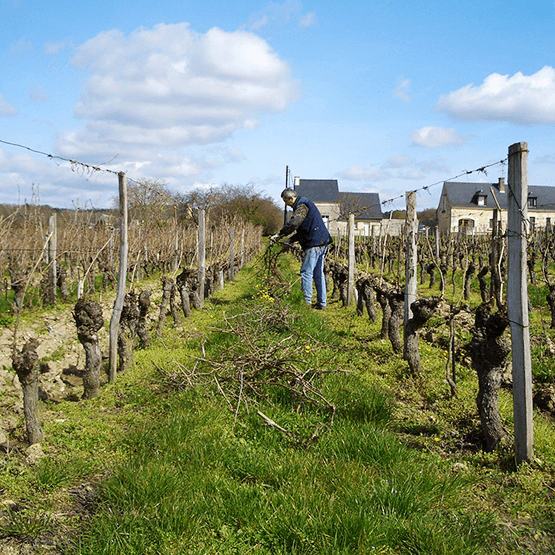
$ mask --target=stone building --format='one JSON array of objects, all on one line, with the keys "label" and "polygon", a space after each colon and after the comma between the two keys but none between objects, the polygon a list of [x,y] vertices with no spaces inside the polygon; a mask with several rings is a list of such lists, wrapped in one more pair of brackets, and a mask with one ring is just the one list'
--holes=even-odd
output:
[{"label": "stone building", "polygon": [[339,234],[345,235],[347,233],[348,217],[349,212],[355,214],[355,235],[362,236],[378,236],[384,232],[387,221],[384,222],[378,193],[340,192],[337,180],[324,180],[302,179],[294,177],[294,188],[298,195],[310,199],[318,208],[332,236]]},{"label": "stone building", "polygon": [[[494,209],[498,208],[501,230],[505,229],[507,225],[507,213],[509,189],[503,178],[499,178],[498,183],[482,183],[444,182],[437,210],[438,229],[440,234],[454,233],[475,234],[492,233]],[[551,229],[555,221],[555,187],[543,186],[529,186],[528,203],[528,216],[531,231],[538,229]]]}]

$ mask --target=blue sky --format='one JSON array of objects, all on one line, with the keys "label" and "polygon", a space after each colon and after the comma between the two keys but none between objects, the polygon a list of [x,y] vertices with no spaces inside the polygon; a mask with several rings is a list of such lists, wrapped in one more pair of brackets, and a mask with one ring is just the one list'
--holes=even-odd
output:
[{"label": "blue sky", "polygon": [[259,192],[277,199],[285,184],[286,165],[294,176],[310,179],[338,179],[340,191],[379,192],[381,200],[396,199],[382,209],[403,208],[405,191],[418,190],[418,208],[436,207],[441,187],[437,183],[493,163],[486,174],[474,172],[458,180],[494,182],[508,172],[501,163],[513,142],[529,143],[528,175],[530,185],[555,185],[555,3],[551,0],[525,4],[511,0],[425,1],[393,0],[336,1],[318,0],[254,1],[170,1],[122,3],[49,0],[0,0],[2,30],[0,41],[0,157],[0,203],[36,202],[61,207],[107,207],[118,192],[117,176],[110,172],[95,172],[4,143],[19,144],[41,152],[127,174],[130,179],[157,180],[177,192],[223,184],[253,184]]}]

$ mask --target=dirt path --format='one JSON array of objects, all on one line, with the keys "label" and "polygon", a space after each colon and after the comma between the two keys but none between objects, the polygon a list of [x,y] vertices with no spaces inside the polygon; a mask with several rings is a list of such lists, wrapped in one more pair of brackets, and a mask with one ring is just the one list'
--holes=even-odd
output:
[{"label": "dirt path", "polygon": [[[81,395],[82,382],[81,375],[85,359],[85,353],[77,338],[76,327],[72,314],[72,310],[69,305],[64,311],[44,314],[30,322],[22,323],[18,332],[17,348],[21,349],[25,342],[34,337],[38,338],[40,343],[37,352],[41,361],[40,394],[41,398],[58,400],[74,395]],[[18,378],[12,368],[12,360],[13,328],[0,328],[0,435],[14,430],[23,413],[22,393]],[[110,321],[113,302],[102,301],[103,313],[106,326],[99,331],[101,348],[104,356],[108,354],[109,339],[107,325]]]}]

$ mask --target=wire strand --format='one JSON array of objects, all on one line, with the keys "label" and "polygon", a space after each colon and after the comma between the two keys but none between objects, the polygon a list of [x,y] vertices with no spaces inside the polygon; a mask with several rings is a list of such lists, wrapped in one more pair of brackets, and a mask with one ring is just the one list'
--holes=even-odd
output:
[{"label": "wire strand", "polygon": [[[365,209],[369,209],[382,206],[384,207],[388,204],[392,204],[398,200],[404,199],[407,193],[414,192],[428,191],[432,188],[441,184],[455,180],[461,177],[471,175],[475,173],[483,173],[487,176],[487,170],[492,167],[499,165],[503,165],[507,162],[508,158],[489,164],[480,167],[470,171],[465,170],[455,176],[437,181],[414,190],[408,191],[403,194],[384,200],[379,203],[365,206]],[[0,143],[11,146],[24,149],[29,151],[46,157],[52,160],[58,160],[70,163],[73,166],[80,166],[88,171],[112,173],[110,174],[118,175],[125,172],[112,170],[96,165],[84,163],[77,160],[65,158],[60,156],[47,153],[41,151],[27,146],[0,139]],[[140,180],[136,180],[126,175],[128,181],[138,185],[140,184]],[[288,178],[291,177],[290,168]],[[117,155],[112,158],[113,161]]]}]

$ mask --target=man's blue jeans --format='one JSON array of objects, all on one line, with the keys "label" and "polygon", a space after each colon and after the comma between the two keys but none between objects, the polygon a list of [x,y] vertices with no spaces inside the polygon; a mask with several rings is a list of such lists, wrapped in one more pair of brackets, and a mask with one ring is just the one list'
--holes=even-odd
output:
[{"label": "man's blue jeans", "polygon": [[328,246],[320,246],[306,249],[304,255],[300,273],[305,302],[311,304],[313,293],[313,280],[316,289],[317,297],[317,303],[323,307],[327,305],[326,286],[324,274],[324,261]]}]

